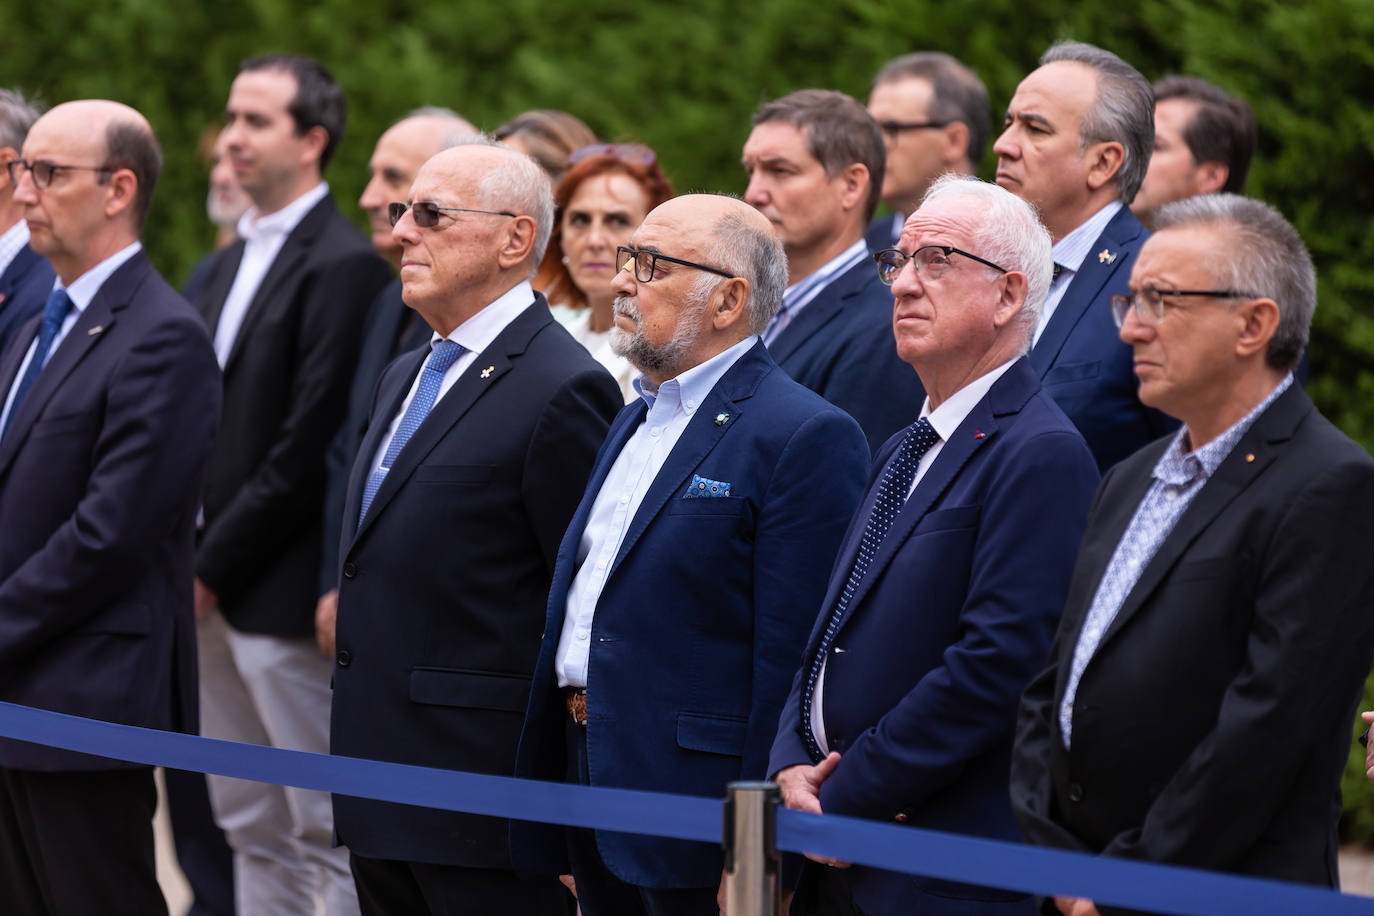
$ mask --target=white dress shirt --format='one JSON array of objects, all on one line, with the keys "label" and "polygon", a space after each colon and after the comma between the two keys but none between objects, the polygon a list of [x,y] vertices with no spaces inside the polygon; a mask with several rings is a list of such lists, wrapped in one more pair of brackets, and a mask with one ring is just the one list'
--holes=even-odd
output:
[{"label": "white dress shirt", "polygon": [[26,221],[21,219],[9,229],[0,235],[0,276],[5,272],[22,249],[29,242],[30,234]]},{"label": "white dress shirt", "polygon": [[[532,305],[535,293],[528,281],[522,281],[453,330],[446,338],[465,349],[445,372],[431,412],[453,386],[462,374],[515,318]],[[381,466],[388,447],[405,413],[416,394],[422,373],[417,372],[408,393],[380,441],[372,462],[370,473],[377,471]],[[433,333],[430,344],[432,352],[434,344],[443,339],[438,333]]]},{"label": "white dress shirt", "polygon": [[641,424],[626,442],[597,494],[580,541],[577,556],[578,569],[569,588],[565,617],[554,662],[559,687],[587,687],[589,647],[596,605],[630,525],[642,501],[698,407],[730,367],[758,341],[757,336],[751,336],[655,389],[647,379],[638,380],[640,393],[649,408]]},{"label": "white dress shirt", "polygon": [[[46,361],[57,349],[108,278],[120,267],[142,249],[141,242],[135,242],[102,261],[75,280],[66,290],[72,306],[46,353],[38,358]],[[5,400],[3,412],[0,412],[0,429],[4,429],[19,385],[30,363],[35,357],[36,337],[30,344]],[[54,283],[54,289],[64,288],[59,277]]]},{"label": "white dress shirt", "polygon": [[225,366],[245,316],[267,272],[288,236],[304,218],[329,192],[328,183],[322,182],[275,213],[259,217],[257,207],[250,208],[239,220],[236,230],[246,243],[235,278],[222,308],[214,336],[214,346],[221,369]]},{"label": "white dress shirt", "polygon": [[[992,386],[1016,361],[1017,357],[998,366],[959,389],[935,409],[931,411],[929,397],[925,399],[919,416],[927,419],[940,438],[922,456],[907,495],[909,499],[943,447],[975,407],[986,395]],[[828,754],[829,750],[825,735],[823,716],[823,690],[826,660],[822,658],[821,669],[817,679],[811,711],[811,727],[822,754]],[[829,614],[834,609],[826,608],[823,612]]]},{"label": "white dress shirt", "polygon": [[1054,244],[1052,250],[1053,262],[1063,268],[1058,279],[1052,283],[1041,312],[1033,340],[1033,345],[1039,341],[1040,337],[1065,294],[1074,277],[1106,227],[1124,205],[1117,199],[1104,206],[1087,220]]}]

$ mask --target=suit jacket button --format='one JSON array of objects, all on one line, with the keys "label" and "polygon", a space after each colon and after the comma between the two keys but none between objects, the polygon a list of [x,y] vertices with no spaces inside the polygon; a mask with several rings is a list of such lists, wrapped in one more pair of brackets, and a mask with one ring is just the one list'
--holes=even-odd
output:
[{"label": "suit jacket button", "polygon": [[1081,784],[1075,783],[1070,784],[1068,788],[1068,796],[1070,801],[1076,803],[1081,802],[1084,797],[1084,790]]},{"label": "suit jacket button", "polygon": [[339,667],[348,667],[351,663],[351,653],[347,650],[341,650],[337,653],[336,660]]},{"label": "suit jacket button", "polygon": [[342,571],[344,578],[351,579],[355,578],[357,571],[356,565],[351,562],[347,562],[343,567]]}]

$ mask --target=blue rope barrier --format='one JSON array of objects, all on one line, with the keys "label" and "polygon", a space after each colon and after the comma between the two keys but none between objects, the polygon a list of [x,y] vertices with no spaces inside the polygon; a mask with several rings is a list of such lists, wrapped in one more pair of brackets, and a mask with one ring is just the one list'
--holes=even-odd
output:
[{"label": "blue rope barrier", "polygon": [[[630,790],[559,784],[280,749],[110,723],[0,702],[0,736],[126,761],[452,811],[720,844],[723,823],[721,800]],[[1344,895],[1321,888],[1065,852],[843,817],[784,810],[777,815],[778,847],[904,873],[1048,896],[1058,894],[1087,897],[1106,904],[1185,916],[1212,916],[1220,911],[1279,916],[1301,913],[1374,916],[1374,899]]]}]

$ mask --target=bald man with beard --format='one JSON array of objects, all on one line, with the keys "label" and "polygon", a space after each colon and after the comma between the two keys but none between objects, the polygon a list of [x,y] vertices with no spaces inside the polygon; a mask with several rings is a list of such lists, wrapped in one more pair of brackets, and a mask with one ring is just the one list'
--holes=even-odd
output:
[{"label": "bald man with beard", "polygon": [[[0,360],[0,700],[97,719],[153,728],[195,731],[197,714],[192,579],[192,540],[200,477],[217,427],[220,404],[219,375],[208,334],[194,310],[153,270],[139,239],[162,160],[151,127],[137,111],[114,102],[89,100],[60,105],[34,123],[10,172],[34,248],[51,261],[58,278],[41,315],[19,328]],[[157,799],[151,768],[6,740],[0,742],[0,878],[6,914],[166,914],[155,873],[152,821]]]}]

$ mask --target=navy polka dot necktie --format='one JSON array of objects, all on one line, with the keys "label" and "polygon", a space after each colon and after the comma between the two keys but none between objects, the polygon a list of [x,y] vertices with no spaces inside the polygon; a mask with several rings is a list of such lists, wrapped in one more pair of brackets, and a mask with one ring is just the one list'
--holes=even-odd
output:
[{"label": "navy polka dot necktie", "polygon": [[811,726],[815,690],[824,662],[851,600],[897,515],[905,503],[921,458],[941,438],[926,418],[922,418],[909,427],[880,480],[872,510],[862,535],[859,548],[846,583],[831,614],[815,656],[809,666],[801,705],[802,733],[813,761],[818,763],[824,758]]}]

